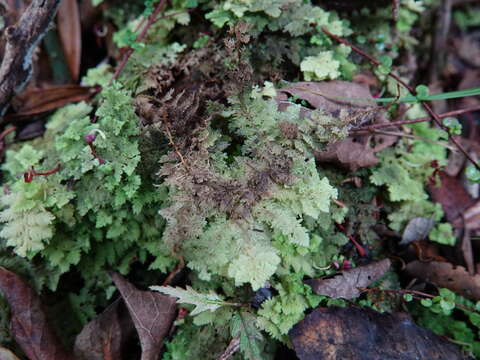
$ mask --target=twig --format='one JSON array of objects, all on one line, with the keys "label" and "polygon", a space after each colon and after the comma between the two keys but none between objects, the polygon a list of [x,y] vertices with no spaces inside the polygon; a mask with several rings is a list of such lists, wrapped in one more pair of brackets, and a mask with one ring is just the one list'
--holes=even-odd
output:
[{"label": "twig", "polygon": [[[359,291],[364,292],[381,292],[386,293],[403,294],[409,294],[414,295],[413,297],[417,299],[421,299],[428,298],[432,299],[437,296],[433,295],[419,291],[415,290],[401,289],[391,289],[369,288],[358,288]],[[480,311],[470,307],[457,303],[455,303],[455,307],[462,310],[476,313],[480,315]]]},{"label": "twig", "polygon": [[[439,127],[447,132],[449,139],[465,156],[475,167],[476,169],[480,171],[480,166],[463,147],[452,135],[449,131],[449,129],[442,124],[441,119],[432,109],[430,105],[426,102],[420,101],[421,104],[427,112],[437,125]],[[367,59],[373,64],[377,66],[381,65],[380,61],[363,51],[349,42],[333,34],[324,27],[321,29],[324,33],[333,39],[349,47],[356,52]],[[397,75],[391,72],[387,75],[395,80],[409,91],[413,96],[417,96],[416,90],[406,83]]]},{"label": "twig", "polygon": [[4,142],[3,141],[8,134],[16,130],[18,128],[15,126],[11,126],[3,130],[0,134],[0,142]]},{"label": "twig", "polygon": [[[162,11],[166,4],[168,0],[161,0],[156,6],[154,10],[147,20],[145,25],[142,30],[136,38],[136,42],[142,42],[146,36],[151,26],[156,22],[158,14]],[[134,49],[130,47],[126,52],[123,57],[121,61],[118,65],[114,74],[111,79],[110,83],[118,79],[122,70],[123,70],[134,51]]]},{"label": "twig", "polygon": [[5,51],[2,62],[0,66],[0,117],[3,117],[8,107],[13,96],[24,89],[31,77],[32,73],[32,56],[35,49],[48,30],[60,3],[60,0],[33,0],[21,17],[17,23],[6,28],[4,32],[6,42]]},{"label": "twig", "polygon": [[[431,120],[431,117],[423,117],[415,119],[394,122],[375,124],[360,127],[349,130],[352,132],[360,132],[383,128],[388,127],[395,127],[403,125],[416,123],[423,122]],[[447,112],[438,115],[441,119],[448,117],[455,116],[467,113],[476,111],[480,111],[480,105],[471,107]]]},{"label": "twig", "polygon": [[162,286],[166,286],[170,284],[173,279],[185,266],[185,262],[183,256],[177,253],[176,250],[176,245],[175,245],[171,253],[172,257],[173,257],[179,260],[178,264],[176,265],[174,269],[167,277],[162,284]]},{"label": "twig", "polygon": [[387,131],[374,129],[369,131],[368,132],[389,136],[401,137],[413,139],[416,139],[434,144],[439,145],[453,151],[454,151],[458,150],[456,148],[452,146],[442,142],[429,139],[425,137],[408,134],[401,132]]},{"label": "twig", "polygon": [[352,235],[347,234],[346,228],[341,224],[336,224],[336,225],[340,231],[344,233],[345,236],[352,242],[356,249],[360,257],[364,257],[367,255],[366,251],[356,240]]}]

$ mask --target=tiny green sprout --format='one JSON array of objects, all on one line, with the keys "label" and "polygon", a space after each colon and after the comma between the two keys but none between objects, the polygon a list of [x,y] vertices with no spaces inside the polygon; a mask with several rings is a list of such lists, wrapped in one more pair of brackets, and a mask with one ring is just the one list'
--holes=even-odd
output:
[{"label": "tiny green sprout", "polygon": [[403,295],[404,300],[407,302],[411,302],[413,299],[413,298],[412,294],[407,293]]},{"label": "tiny green sprout", "polygon": [[427,298],[428,299],[422,299],[420,302],[422,306],[427,307],[427,308],[432,306],[433,304],[432,300]]},{"label": "tiny green sprout", "polygon": [[469,182],[470,181],[472,183],[479,183],[480,181],[480,172],[474,165],[470,164],[466,167],[465,174]]},{"label": "tiny green sprout", "polygon": [[450,133],[456,135],[461,135],[462,131],[462,126],[458,120],[456,118],[452,117],[447,117],[443,119],[443,125],[448,128]]},{"label": "tiny green sprout", "polygon": [[206,35],[201,35],[193,44],[193,48],[195,49],[199,49],[204,47],[208,42],[210,38],[210,36]]},{"label": "tiny green sprout", "polygon": [[309,40],[311,44],[316,45],[321,45],[323,44],[323,40],[317,35],[312,35]]},{"label": "tiny green sprout", "polygon": [[367,41],[366,37],[362,35],[360,35],[356,37],[356,42],[360,44],[365,44]]},{"label": "tiny green sprout", "polygon": [[428,98],[429,94],[429,90],[427,86],[425,85],[418,85],[415,90],[417,95],[416,94],[416,98],[420,101],[425,100]]},{"label": "tiny green sprout", "polygon": [[440,306],[443,311],[445,315],[449,315],[451,311],[455,308],[455,304],[454,302],[448,301],[442,299],[441,301],[440,299]]}]

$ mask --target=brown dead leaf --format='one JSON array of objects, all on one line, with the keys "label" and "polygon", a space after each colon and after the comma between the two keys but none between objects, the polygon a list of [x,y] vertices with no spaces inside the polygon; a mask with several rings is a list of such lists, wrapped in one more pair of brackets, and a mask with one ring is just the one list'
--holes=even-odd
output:
[{"label": "brown dead leaf", "polygon": [[111,276],[116,286],[120,292],[129,311],[139,337],[142,349],[142,353],[141,360],[156,360],[160,353],[164,338],[170,329],[175,317],[176,299],[172,297],[153,291],[143,291],[139,290],[120,275],[112,272]]},{"label": "brown dead leaf", "polygon": [[[367,100],[352,101],[345,98],[352,98],[373,99],[368,87],[364,84],[342,81],[329,81],[327,82],[298,82],[278,90],[278,95],[276,99],[280,111],[284,111],[291,103],[288,98],[292,97],[307,101],[311,108],[302,106],[300,112],[301,116],[309,116],[312,109],[322,109],[338,119],[339,123],[343,122],[358,126],[369,121],[376,123],[385,122],[381,109],[373,102]],[[373,166],[379,162],[375,153],[393,144],[396,140],[396,136],[381,134],[364,134],[329,144],[325,150],[315,154],[317,161],[324,162],[335,162],[353,171],[361,167]]]},{"label": "brown dead leaf", "polygon": [[315,153],[316,160],[320,162],[335,162],[348,168],[352,171],[356,171],[358,168],[372,166],[376,165],[379,161],[369,143],[363,143],[356,141],[352,138],[347,138],[347,139],[335,142],[328,145],[324,151]]},{"label": "brown dead leaf", "polygon": [[416,260],[407,264],[405,271],[411,276],[420,279],[420,280],[430,282],[440,288],[447,288],[466,297],[476,301],[480,300],[480,275],[470,275],[464,267],[459,266],[454,268],[452,264],[445,262],[439,262],[435,261],[429,262],[423,262]]},{"label": "brown dead leaf", "polygon": [[458,223],[458,219],[466,209],[473,205],[475,201],[468,193],[463,186],[459,179],[449,176],[445,172],[440,172],[439,175],[441,183],[440,187],[434,186],[429,186],[429,191],[434,201],[440,203],[445,213],[445,215],[448,221],[454,223]]},{"label": "brown dead leaf", "polygon": [[306,100],[314,109],[322,109],[335,116],[339,116],[342,111],[347,116],[351,116],[360,115],[365,113],[366,118],[362,119],[365,121],[369,120],[373,117],[371,112],[366,113],[366,109],[371,109],[376,107],[375,103],[367,101],[353,101],[343,100],[339,98],[358,98],[373,99],[367,86],[351,82],[343,81],[326,81],[324,82],[298,82],[282,88],[278,90],[277,101],[279,105],[279,110],[284,111],[291,103],[287,100],[291,97]]},{"label": "brown dead leaf", "polygon": [[20,360],[14,353],[9,350],[5,348],[0,346],[0,360]]},{"label": "brown dead leaf", "polygon": [[63,0],[58,10],[57,17],[58,30],[68,67],[73,81],[75,82],[79,79],[81,56],[81,47],[82,43],[81,34],[80,15],[77,0]]},{"label": "brown dead leaf", "polygon": [[347,270],[329,279],[315,279],[307,280],[306,283],[311,286],[314,292],[319,295],[328,296],[334,298],[339,298],[352,299],[358,297],[361,293],[357,288],[364,288],[381,278],[390,267],[390,259],[383,259],[383,260],[366,265]]},{"label": "brown dead leaf", "polygon": [[81,332],[76,338],[74,348],[74,352],[78,360],[120,360],[124,358],[123,354],[125,345],[135,334],[135,328],[127,309],[122,299],[118,299],[107,307],[102,313],[85,325]]},{"label": "brown dead leaf", "polygon": [[411,319],[408,314],[402,313],[389,314],[385,313],[380,313],[368,308],[350,307],[330,307],[326,308],[317,308],[291,329],[289,333],[295,352],[300,360],[381,360],[444,359],[454,360],[459,359],[471,359],[462,353],[459,347],[430,331],[417,326]]},{"label": "brown dead leaf", "polygon": [[65,351],[49,325],[39,297],[27,283],[17,275],[0,266],[0,289],[2,293],[9,305],[11,310],[10,331],[15,340],[27,357],[31,360],[70,360],[75,358]]},{"label": "brown dead leaf", "polygon": [[464,229],[475,230],[480,228],[480,201],[477,202],[465,210],[461,217],[459,217],[451,223],[456,227],[466,227]]},{"label": "brown dead leaf", "polygon": [[43,89],[29,89],[16,96],[12,101],[12,106],[17,110],[15,114],[6,115],[6,120],[11,122],[23,120],[37,114],[39,114],[56,109],[65,105],[72,103],[87,100],[99,91],[94,87],[74,85],[63,85],[59,86],[53,86]]}]

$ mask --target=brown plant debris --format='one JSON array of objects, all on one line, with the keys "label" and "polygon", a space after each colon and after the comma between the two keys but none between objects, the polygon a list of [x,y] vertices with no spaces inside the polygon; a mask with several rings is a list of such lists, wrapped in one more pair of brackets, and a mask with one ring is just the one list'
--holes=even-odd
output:
[{"label": "brown plant debris", "polygon": [[331,307],[327,308],[317,308],[289,331],[289,335],[296,353],[300,360],[334,360],[338,359],[347,360],[384,360],[439,359],[450,360],[470,358],[463,355],[459,347],[428,330],[418,327],[410,318],[408,314],[402,313],[387,314],[377,312],[368,308],[350,307]]},{"label": "brown plant debris", "polygon": [[120,360],[124,359],[125,346],[135,333],[135,327],[124,303],[122,299],[118,299],[110,305],[100,314],[84,326],[82,330],[75,340],[74,353],[78,360]]},{"label": "brown plant debris", "polygon": [[352,299],[358,297],[361,292],[357,288],[364,288],[381,278],[390,267],[390,259],[383,259],[383,260],[366,265],[347,270],[329,279],[315,279],[307,280],[307,284],[311,286],[313,291],[317,294],[327,296],[334,298],[339,298]]},{"label": "brown plant debris", "polygon": [[111,276],[123,299],[127,307],[136,329],[139,337],[142,350],[141,360],[156,360],[160,353],[163,343],[163,339],[168,333],[172,325],[176,312],[175,299],[157,292],[151,291],[143,291],[139,290],[133,285],[120,275],[116,273],[111,273]]},{"label": "brown plant debris", "polygon": [[[330,81],[326,82],[298,82],[278,90],[279,94],[276,99],[278,103],[280,111],[284,111],[291,103],[293,98],[302,105],[300,115],[309,116],[314,109],[324,111],[337,118],[348,127],[359,126],[367,122],[380,123],[386,122],[382,113],[383,109],[367,99],[373,99],[367,85],[344,81]],[[355,172],[358,168],[376,165],[379,161],[375,154],[385,148],[393,144],[396,140],[396,136],[388,136],[380,134],[368,134],[351,137],[328,144],[325,149],[316,153],[316,159],[320,162],[334,162]],[[364,100],[351,100],[355,98]]]},{"label": "brown plant debris", "polygon": [[17,343],[25,354],[31,360],[72,360],[74,357],[66,353],[57,337],[54,333],[49,324],[44,310],[39,297],[27,283],[17,275],[0,266],[0,290],[11,308],[10,330],[12,335]]},{"label": "brown plant debris", "polygon": [[458,222],[465,210],[475,203],[475,201],[468,193],[463,186],[461,181],[456,178],[449,176],[443,172],[439,172],[440,186],[432,185],[434,186],[429,186],[429,191],[432,197],[433,201],[440,203],[445,213],[447,220],[452,223]]},{"label": "brown plant debris", "polygon": [[480,300],[480,275],[470,275],[465,268],[461,266],[455,267],[451,264],[446,262],[439,262],[435,261],[429,262],[423,262],[416,260],[406,265],[406,271],[409,275],[423,281],[429,282],[440,288],[447,288],[463,296],[476,301]]},{"label": "brown plant debris", "polygon": [[32,58],[33,51],[37,46],[47,31],[55,15],[57,9],[61,0],[33,0],[30,5],[22,15],[16,25],[12,25],[6,28],[4,32],[6,39],[6,44],[5,51],[0,68],[0,117],[3,116],[7,108],[12,97],[23,89],[30,79],[32,71]]}]

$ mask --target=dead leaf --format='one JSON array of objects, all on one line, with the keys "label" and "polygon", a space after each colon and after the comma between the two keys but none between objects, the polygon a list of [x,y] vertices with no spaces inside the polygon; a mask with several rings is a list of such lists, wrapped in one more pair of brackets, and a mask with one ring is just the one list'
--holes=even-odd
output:
[{"label": "dead leaf", "polygon": [[335,162],[348,168],[352,171],[356,171],[358,168],[372,166],[376,165],[379,161],[374,152],[368,143],[363,143],[356,141],[352,138],[347,138],[347,139],[335,142],[328,145],[324,151],[315,153],[316,160],[320,162]]},{"label": "dead leaf", "polygon": [[463,266],[459,266],[454,268],[452,264],[445,262],[439,262],[435,261],[429,262],[423,262],[416,260],[407,264],[405,271],[411,276],[420,279],[420,280],[432,283],[440,288],[447,288],[465,297],[472,299],[476,301],[480,300],[480,275],[470,275]]},{"label": "dead leaf", "polygon": [[465,227],[465,229],[475,230],[480,228],[480,201],[477,201],[476,203],[464,211],[463,216],[458,218],[451,223],[456,227]]},{"label": "dead leaf", "polygon": [[102,313],[85,325],[81,332],[76,338],[74,348],[74,353],[79,360],[120,360],[124,358],[123,354],[125,344],[135,335],[135,328],[127,309],[122,299],[118,299],[107,307]]},{"label": "dead leaf", "polygon": [[163,339],[169,331],[175,317],[176,299],[155,291],[143,291],[139,290],[120,275],[112,272],[111,276],[116,286],[120,292],[129,311],[139,337],[142,349],[142,353],[141,360],[157,360],[163,343]]},{"label": "dead leaf", "polygon": [[16,114],[11,114],[6,116],[6,120],[12,122],[22,120],[31,116],[53,110],[68,104],[86,100],[98,92],[97,88],[93,87],[74,85],[63,85],[59,86],[53,86],[41,89],[29,89],[16,96],[12,101],[12,107],[16,110]]},{"label": "dead leaf", "polygon": [[381,278],[390,267],[390,259],[383,259],[383,260],[366,265],[347,270],[329,279],[315,279],[307,280],[306,283],[311,286],[313,290],[316,294],[337,298],[352,299],[358,297],[361,293],[357,288],[364,288]]},{"label": "dead leaf", "polygon": [[454,360],[459,359],[471,359],[463,355],[459,347],[430,331],[417,326],[411,319],[408,314],[402,313],[389,314],[377,312],[369,308],[351,307],[330,307],[326,308],[317,308],[291,329],[289,333],[295,352],[300,360],[381,360],[444,359]]},{"label": "dead leaf", "polygon": [[472,205],[475,201],[468,193],[463,186],[459,179],[449,176],[443,172],[439,172],[440,182],[441,180],[440,186],[429,186],[429,191],[434,201],[440,203],[445,213],[445,215],[448,221],[454,223],[456,219],[460,217],[466,209]]},{"label": "dead leaf", "polygon": [[402,245],[406,245],[414,241],[422,240],[426,238],[434,226],[435,224],[435,220],[427,218],[418,217],[410,220],[405,228],[403,233],[401,242],[398,244]]},{"label": "dead leaf", "polygon": [[75,83],[78,80],[80,72],[81,52],[81,43],[82,45],[80,18],[79,9],[77,0],[63,0],[58,10],[57,17],[58,30],[68,67],[72,78]]},{"label": "dead leaf", "polygon": [[52,330],[49,325],[39,297],[27,283],[17,275],[0,266],[0,289],[2,293],[9,305],[11,310],[10,331],[15,340],[27,357],[31,360],[70,360],[75,358],[64,351],[60,342]]},{"label": "dead leaf", "polygon": [[[278,95],[276,99],[280,112],[285,110],[292,104],[289,100],[291,97],[307,101],[310,108],[302,106],[300,112],[301,116],[309,116],[312,109],[321,109],[329,113],[341,122],[347,122],[358,126],[369,121],[376,123],[385,122],[381,109],[373,102],[367,100],[373,98],[367,85],[343,81],[329,81],[327,82],[298,82],[278,90]],[[377,165],[378,159],[374,154],[393,144],[396,140],[396,136],[381,134],[366,134],[357,136],[329,144],[325,150],[315,154],[317,161],[324,162],[335,162],[353,171],[359,168]],[[355,101],[345,99],[347,98],[368,99]]]},{"label": "dead leaf", "polygon": [[447,262],[448,260],[441,256],[438,246],[431,242],[427,241],[414,241],[410,243],[408,248],[409,252],[413,252],[412,256],[413,255],[418,259],[423,262],[435,261],[442,262]]},{"label": "dead leaf", "polygon": [[0,346],[0,360],[20,360],[16,355],[9,350],[5,348]]},{"label": "dead leaf", "polygon": [[342,111],[348,116],[354,117],[355,115],[366,114],[360,123],[373,119],[373,113],[364,111],[376,107],[375,103],[367,101],[355,101],[343,100],[340,98],[354,98],[373,99],[367,86],[351,82],[343,81],[326,81],[324,82],[298,82],[282,88],[278,90],[277,101],[279,105],[279,110],[284,111],[291,103],[287,100],[292,97],[305,100],[315,109],[322,109],[335,116],[339,116]]}]

